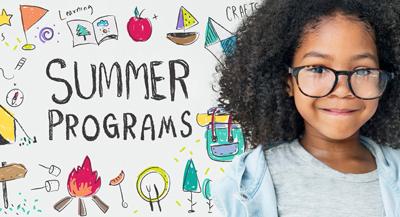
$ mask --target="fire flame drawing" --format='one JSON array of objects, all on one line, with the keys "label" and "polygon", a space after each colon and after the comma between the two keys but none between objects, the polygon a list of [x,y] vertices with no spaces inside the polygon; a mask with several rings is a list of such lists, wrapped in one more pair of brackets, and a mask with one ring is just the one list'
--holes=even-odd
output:
[{"label": "fire flame drawing", "polygon": [[87,197],[96,194],[99,189],[100,189],[101,183],[101,179],[102,178],[98,177],[97,171],[92,171],[91,162],[88,156],[87,155],[81,167],[79,165],[76,169],[74,168],[69,175],[67,187],[68,187],[69,194],[73,197]]},{"label": "fire flame drawing", "polygon": [[57,202],[54,206],[54,209],[60,212],[75,198],[78,198],[78,214],[81,216],[86,216],[87,214],[85,203],[83,198],[87,197],[91,197],[94,202],[100,209],[104,213],[108,212],[109,206],[100,199],[96,194],[100,188],[101,184],[101,179],[102,178],[98,177],[97,171],[92,171],[91,161],[88,156],[86,156],[82,165],[77,167],[76,169],[74,168],[69,175],[67,183],[68,193],[69,191],[70,196],[65,197]]}]

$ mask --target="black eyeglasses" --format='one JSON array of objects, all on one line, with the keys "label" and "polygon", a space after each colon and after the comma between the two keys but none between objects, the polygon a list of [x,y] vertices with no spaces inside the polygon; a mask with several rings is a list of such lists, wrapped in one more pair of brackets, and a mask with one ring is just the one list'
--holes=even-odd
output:
[{"label": "black eyeglasses", "polygon": [[304,95],[315,98],[319,98],[324,97],[332,93],[337,84],[339,75],[348,75],[348,85],[353,95],[360,99],[369,100],[379,98],[383,93],[387,85],[388,81],[394,78],[394,73],[375,68],[361,68],[350,71],[338,71],[328,67],[323,66],[305,65],[307,66],[289,67],[289,74],[292,74],[295,78],[298,86],[300,90]]}]

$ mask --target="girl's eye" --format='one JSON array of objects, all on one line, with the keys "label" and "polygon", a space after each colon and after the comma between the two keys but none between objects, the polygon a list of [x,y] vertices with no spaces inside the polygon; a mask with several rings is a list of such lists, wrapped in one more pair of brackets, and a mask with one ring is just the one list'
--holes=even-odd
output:
[{"label": "girl's eye", "polygon": [[311,66],[306,68],[307,70],[308,71],[316,73],[321,73],[326,72],[327,69],[325,67],[321,66]]},{"label": "girl's eye", "polygon": [[355,72],[356,75],[363,76],[369,75],[371,72],[369,69],[356,69]]}]

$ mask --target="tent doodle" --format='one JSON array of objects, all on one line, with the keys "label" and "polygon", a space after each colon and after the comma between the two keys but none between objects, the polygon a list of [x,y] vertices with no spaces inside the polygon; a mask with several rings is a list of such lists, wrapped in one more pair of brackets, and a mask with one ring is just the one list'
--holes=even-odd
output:
[{"label": "tent doodle", "polygon": [[[0,104],[0,145],[12,144],[12,143],[16,142],[17,135],[17,131],[18,132],[22,131],[25,136],[21,138],[20,139],[20,145],[30,144],[35,143],[37,142],[36,137],[31,138],[26,132],[18,120],[7,110],[2,106]],[[19,129],[19,131],[16,130]],[[19,126],[18,128],[16,127]]]}]

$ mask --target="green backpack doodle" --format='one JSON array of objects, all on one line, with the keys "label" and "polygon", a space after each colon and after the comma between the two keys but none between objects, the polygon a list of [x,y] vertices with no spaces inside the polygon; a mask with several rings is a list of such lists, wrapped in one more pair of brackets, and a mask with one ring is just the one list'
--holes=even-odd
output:
[{"label": "green backpack doodle", "polygon": [[225,162],[230,161],[234,158],[234,156],[242,154],[244,152],[245,148],[243,133],[240,125],[232,123],[232,117],[229,113],[228,123],[215,123],[215,116],[216,112],[221,110],[218,108],[213,108],[212,112],[211,123],[208,125],[205,137],[206,137],[207,149],[208,156],[213,160],[217,161],[221,161]]}]

